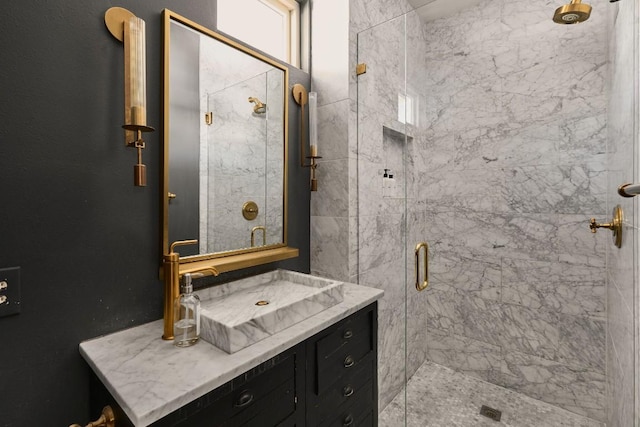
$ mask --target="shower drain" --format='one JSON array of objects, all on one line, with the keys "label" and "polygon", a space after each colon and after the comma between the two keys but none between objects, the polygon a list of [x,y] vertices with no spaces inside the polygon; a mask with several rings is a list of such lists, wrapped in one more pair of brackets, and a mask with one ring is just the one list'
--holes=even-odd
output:
[{"label": "shower drain", "polygon": [[480,410],[480,414],[495,421],[500,421],[502,413],[501,411],[484,405],[483,404]]}]

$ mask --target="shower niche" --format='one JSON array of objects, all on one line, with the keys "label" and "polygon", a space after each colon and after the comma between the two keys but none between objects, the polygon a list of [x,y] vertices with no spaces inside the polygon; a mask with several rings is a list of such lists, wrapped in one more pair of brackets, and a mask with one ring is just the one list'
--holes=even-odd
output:
[{"label": "shower niche", "polygon": [[413,141],[412,126],[396,121],[382,125],[383,141],[383,150],[384,168],[379,172],[382,177],[382,197],[385,199],[401,199],[405,197],[403,184],[404,176],[404,166],[403,153],[405,144],[411,144]]}]

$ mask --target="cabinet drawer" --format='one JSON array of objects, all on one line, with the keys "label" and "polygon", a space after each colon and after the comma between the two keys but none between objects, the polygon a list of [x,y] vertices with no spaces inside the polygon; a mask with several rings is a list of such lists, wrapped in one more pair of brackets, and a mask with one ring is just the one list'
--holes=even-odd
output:
[{"label": "cabinet drawer", "polygon": [[344,346],[339,350],[324,358],[318,354],[317,363],[317,394],[320,395],[323,393],[342,376],[349,375],[365,362],[365,358],[373,352],[373,344],[371,339],[362,339]]},{"label": "cabinet drawer", "polygon": [[315,399],[315,404],[310,401],[308,403],[308,410],[314,420],[316,425],[320,424],[335,414],[335,408],[348,407],[352,402],[361,400],[366,401],[373,405],[375,397],[373,383],[375,366],[373,362],[370,358],[368,363],[364,364],[356,371],[350,375],[340,379],[328,389],[317,399]]},{"label": "cabinet drawer", "polygon": [[268,395],[252,403],[253,406],[243,407],[241,412],[222,425],[225,427],[237,426],[250,427],[257,427],[274,426],[278,425],[294,413],[296,409],[296,405],[294,391],[294,380],[292,379],[270,391]]},{"label": "cabinet drawer", "polygon": [[295,356],[291,355],[276,366],[256,375],[254,371],[247,381],[247,374],[243,377],[237,378],[233,381],[234,391],[227,396],[223,401],[222,412],[227,414],[231,418],[242,412],[244,419],[249,419],[255,411],[251,408],[259,409],[265,406],[265,402],[273,401],[276,395],[280,399],[288,398],[292,402],[294,402],[295,394]]},{"label": "cabinet drawer", "polygon": [[295,366],[300,363],[299,348],[294,348],[254,368],[217,389],[153,424],[154,427],[240,427],[254,427],[275,426],[294,415],[297,411],[296,388],[301,380]]},{"label": "cabinet drawer", "polygon": [[357,341],[368,340],[370,341],[372,337],[372,311],[364,311],[366,312],[356,314],[353,318],[349,318],[337,324],[334,331],[317,341],[317,348],[318,358],[327,358],[337,351],[341,350],[345,346]]},{"label": "cabinet drawer", "polygon": [[330,413],[329,419],[325,422],[318,424],[322,427],[373,427],[374,423],[374,418],[372,413],[374,407],[371,401],[371,396],[373,393],[373,384],[369,380],[365,385],[360,394],[351,402],[342,406],[335,412]]}]

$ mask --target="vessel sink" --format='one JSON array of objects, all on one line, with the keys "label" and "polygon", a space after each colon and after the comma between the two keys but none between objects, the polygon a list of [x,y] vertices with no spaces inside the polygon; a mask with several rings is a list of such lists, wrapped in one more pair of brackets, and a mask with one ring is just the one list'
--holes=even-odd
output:
[{"label": "vessel sink", "polygon": [[198,292],[201,297],[201,338],[228,353],[233,353],[275,334],[326,309],[343,301],[343,282],[284,270],[277,270],[271,272],[232,282],[215,290]]}]

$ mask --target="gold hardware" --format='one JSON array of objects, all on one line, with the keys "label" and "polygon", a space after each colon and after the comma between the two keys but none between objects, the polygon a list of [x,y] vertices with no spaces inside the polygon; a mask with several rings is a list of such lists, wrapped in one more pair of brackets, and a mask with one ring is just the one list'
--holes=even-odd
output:
[{"label": "gold hardware", "polygon": [[170,340],[174,338],[173,332],[174,316],[174,304],[179,295],[179,282],[182,275],[189,273],[193,275],[199,273],[203,274],[194,277],[201,277],[207,275],[212,275],[216,276],[220,273],[212,266],[205,266],[184,271],[180,271],[179,255],[176,251],[176,247],[197,244],[198,240],[193,240],[177,241],[171,244],[169,254],[164,255],[164,264],[163,262],[165,291],[164,302],[164,332],[162,338],[166,340]]},{"label": "gold hardware", "polygon": [[367,72],[367,67],[366,63],[358,63],[356,67],[356,75],[358,75],[358,76]]},{"label": "gold hardware", "polygon": [[303,107],[308,103],[308,93],[305,87],[301,84],[295,84],[292,88],[292,94],[296,102]]},{"label": "gold hardware", "polygon": [[349,368],[355,365],[355,360],[352,355],[348,355],[344,360],[343,365],[345,368]]},{"label": "gold hardware", "polygon": [[[428,280],[428,254],[429,248],[427,242],[422,242],[417,245],[415,249],[415,269],[416,281],[415,286],[418,291],[422,291],[426,289],[429,285]],[[419,277],[419,253],[422,248],[424,248],[424,256],[425,272],[424,281],[420,284]]]},{"label": "gold hardware", "polygon": [[611,223],[599,224],[597,223],[595,218],[590,218],[590,228],[592,233],[596,233],[598,228],[605,228],[613,231],[613,242],[617,248],[621,248],[622,242],[622,233],[623,213],[622,209],[620,205],[616,205],[613,210],[613,218]]},{"label": "gold hardware", "polygon": [[137,149],[137,162],[134,166],[134,186],[146,186],[146,167],[142,162],[142,151],[145,147],[145,142],[142,136],[142,132],[151,132],[156,129],[147,125],[146,110],[146,57],[145,34],[145,22],[126,9],[118,7],[112,7],[105,12],[105,24],[112,35],[124,44],[124,78],[125,124],[121,127],[125,128],[125,145]]},{"label": "gold hardware", "polygon": [[168,192],[167,196],[169,200],[170,199],[174,199],[178,196],[174,193]]},{"label": "gold hardware", "polygon": [[264,226],[257,226],[252,228],[251,235],[251,247],[255,247],[255,232],[258,230],[262,230],[263,238],[263,246],[266,245],[266,227]]},{"label": "gold hardware", "polygon": [[627,184],[623,184],[618,187],[618,194],[623,197],[628,198],[634,197],[638,195],[640,195],[640,184],[636,184],[626,183]]},{"label": "gold hardware", "polygon": [[[317,147],[310,147],[310,156],[305,156],[305,149],[306,145],[304,120],[305,116],[305,106],[308,102],[308,94],[305,87],[300,84],[295,84],[292,89],[292,94],[296,103],[301,106],[300,127],[300,162],[302,167],[309,167],[311,170],[311,176],[310,191],[317,191],[317,187],[316,170],[318,166],[317,159],[321,159],[322,157],[317,155]],[[310,163],[306,165],[305,158],[310,159]]]},{"label": "gold hardware", "polygon": [[265,306],[269,304],[269,302],[265,300],[261,300],[257,302],[254,304],[257,306]]},{"label": "gold hardware", "polygon": [[258,205],[254,202],[253,201],[249,201],[245,203],[244,204],[242,208],[242,214],[245,219],[249,221],[253,220],[257,217],[259,213],[259,209]]},{"label": "gold hardware", "polygon": [[205,113],[205,123],[208,125],[212,125],[213,121],[213,114],[212,112],[209,112]]},{"label": "gold hardware", "polygon": [[[115,416],[113,411],[111,407],[107,405],[103,409],[100,417],[96,420],[86,425],[86,427],[115,427]],[[78,424],[73,424],[68,427],[82,427]]]},{"label": "gold hardware", "polygon": [[253,112],[256,114],[262,114],[266,113],[266,105],[257,98],[255,97],[249,97],[247,102],[254,103]]}]

